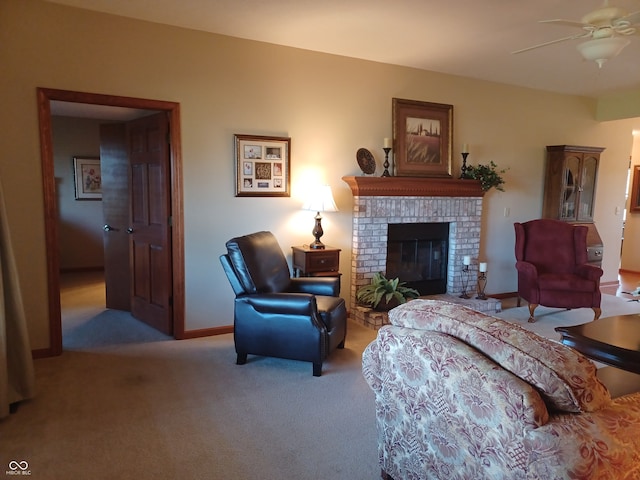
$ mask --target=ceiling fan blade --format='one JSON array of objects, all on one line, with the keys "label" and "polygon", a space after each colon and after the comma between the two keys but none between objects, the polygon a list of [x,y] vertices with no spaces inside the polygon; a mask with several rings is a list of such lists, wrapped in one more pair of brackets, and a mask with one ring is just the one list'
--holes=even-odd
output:
[{"label": "ceiling fan blade", "polygon": [[613,25],[617,25],[620,22],[628,22],[630,26],[639,25],[640,25],[640,11],[638,11],[625,15],[624,17],[618,18],[613,21]]},{"label": "ceiling fan blade", "polygon": [[557,25],[568,26],[582,28],[586,27],[590,27],[593,25],[583,23],[578,21],[574,21],[561,19],[551,19],[547,20],[540,20],[539,23],[547,23]]},{"label": "ceiling fan blade", "polygon": [[511,52],[513,54],[517,54],[542,47],[565,41],[570,40],[587,37],[591,35],[590,32],[586,32],[557,39],[539,44],[531,46],[526,48]]}]

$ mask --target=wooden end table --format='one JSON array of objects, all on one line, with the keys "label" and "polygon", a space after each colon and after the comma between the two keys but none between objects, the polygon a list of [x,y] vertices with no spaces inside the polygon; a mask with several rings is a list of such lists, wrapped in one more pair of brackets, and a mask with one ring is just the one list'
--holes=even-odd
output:
[{"label": "wooden end table", "polygon": [[640,374],[640,313],[636,314],[622,315],[603,318],[581,325],[569,327],[558,327],[554,329],[562,335],[562,343],[574,348],[590,358],[624,370]]},{"label": "wooden end table", "polygon": [[322,249],[312,249],[307,245],[301,246],[292,246],[292,264],[295,276],[327,276],[340,277],[339,268],[340,249],[327,246]]}]

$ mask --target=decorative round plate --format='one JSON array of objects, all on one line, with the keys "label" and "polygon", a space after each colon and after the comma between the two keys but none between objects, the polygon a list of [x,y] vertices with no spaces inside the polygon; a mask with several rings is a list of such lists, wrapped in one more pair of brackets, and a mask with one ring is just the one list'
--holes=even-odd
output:
[{"label": "decorative round plate", "polygon": [[359,148],[357,152],[356,156],[358,164],[364,174],[371,174],[375,173],[376,163],[374,158],[370,151],[364,148]]}]

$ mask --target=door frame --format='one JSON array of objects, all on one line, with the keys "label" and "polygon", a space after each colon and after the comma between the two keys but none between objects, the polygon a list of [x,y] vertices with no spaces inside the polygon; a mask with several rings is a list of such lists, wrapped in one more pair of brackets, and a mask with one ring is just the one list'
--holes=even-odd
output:
[{"label": "door frame", "polygon": [[184,245],[183,188],[180,124],[180,103],[173,102],[44,88],[38,87],[37,92],[44,204],[49,323],[49,347],[47,351],[39,351],[37,356],[53,356],[62,354],[62,336],[60,290],[60,268],[58,226],[58,215],[53,153],[53,145],[50,101],[59,101],[162,111],[168,112],[170,127],[169,133],[171,206],[172,224],[171,238],[173,307],[173,325],[174,339],[185,339]]}]

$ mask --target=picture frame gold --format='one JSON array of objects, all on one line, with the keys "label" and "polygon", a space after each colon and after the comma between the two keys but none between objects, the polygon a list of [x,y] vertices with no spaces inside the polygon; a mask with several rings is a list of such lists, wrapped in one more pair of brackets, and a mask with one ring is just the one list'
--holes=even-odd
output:
[{"label": "picture frame gold", "polygon": [[453,105],[411,100],[392,98],[392,109],[394,145],[395,175],[403,176],[451,177],[452,161],[453,119]]},{"label": "picture frame gold", "polygon": [[75,192],[75,200],[102,200],[101,167],[101,163],[99,158],[89,157],[79,157],[73,157],[74,182]]},{"label": "picture frame gold", "polygon": [[262,136],[242,134],[235,134],[236,190],[236,197],[246,196],[251,197],[290,197],[290,169],[291,137]]},{"label": "picture frame gold", "polygon": [[640,165],[635,165],[633,168],[634,171],[633,176],[633,180],[631,190],[630,203],[629,208],[630,212],[635,213],[640,213]]}]

